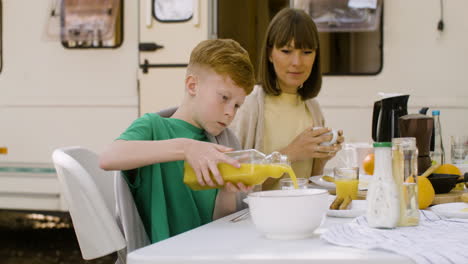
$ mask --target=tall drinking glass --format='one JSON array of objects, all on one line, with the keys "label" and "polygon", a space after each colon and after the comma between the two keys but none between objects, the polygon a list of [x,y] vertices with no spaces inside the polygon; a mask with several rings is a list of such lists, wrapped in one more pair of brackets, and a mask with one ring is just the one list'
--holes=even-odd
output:
[{"label": "tall drinking glass", "polygon": [[450,140],[451,144],[451,159],[453,164],[459,164],[468,163],[468,136],[451,136]]},{"label": "tall drinking glass", "polygon": [[[294,181],[290,178],[284,178],[280,180],[280,189],[283,190],[289,190],[296,189],[294,185]],[[297,189],[307,189],[308,187],[308,179],[304,178],[297,178]]]},{"label": "tall drinking glass", "polygon": [[396,183],[400,190],[400,218],[397,226],[415,226],[419,224],[419,207],[418,200],[417,177],[418,173],[417,166],[418,150],[416,146],[416,139],[413,137],[406,137],[402,138],[392,138],[392,156],[393,176]]},{"label": "tall drinking glass", "polygon": [[359,174],[359,167],[346,167],[344,168],[334,168],[334,174],[336,189],[336,193],[337,197],[341,197],[345,199],[348,196],[350,196],[352,200],[356,200],[358,192]]}]

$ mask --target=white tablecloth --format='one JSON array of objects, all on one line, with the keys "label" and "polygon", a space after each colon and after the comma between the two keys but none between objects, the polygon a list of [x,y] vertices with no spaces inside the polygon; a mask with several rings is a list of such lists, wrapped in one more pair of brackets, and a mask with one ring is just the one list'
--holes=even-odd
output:
[{"label": "white tablecloth", "polygon": [[322,239],[337,245],[366,249],[370,249],[385,250],[397,253],[409,257],[419,264],[468,264],[468,243],[466,243],[468,236],[468,219],[447,219],[437,215],[430,211],[426,211],[422,210],[419,225],[414,227],[400,227],[393,229],[377,229],[369,227],[364,216],[360,216],[350,223],[333,226],[322,235]]},{"label": "white tablecloth", "polygon": [[320,228],[316,230],[316,235],[308,239],[300,240],[289,240],[283,241],[266,239],[257,232],[250,218],[233,224],[229,220],[242,213],[242,211],[185,233],[132,252],[128,255],[127,264],[165,263],[178,263],[182,264],[201,263],[207,264],[212,263],[222,264],[231,263],[250,263],[254,264],[291,263],[343,263],[350,264],[377,263],[381,264],[390,263],[408,264],[413,262],[408,258],[388,252],[335,246],[320,239],[320,235],[331,226],[349,222],[353,219],[339,218],[327,218]]}]

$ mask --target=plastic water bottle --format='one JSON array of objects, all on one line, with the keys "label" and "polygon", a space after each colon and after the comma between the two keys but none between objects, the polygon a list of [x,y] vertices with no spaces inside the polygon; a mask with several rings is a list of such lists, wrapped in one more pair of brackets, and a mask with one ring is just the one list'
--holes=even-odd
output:
[{"label": "plastic water bottle", "polygon": [[431,158],[433,163],[442,164],[446,163],[445,162],[445,155],[442,138],[442,134],[440,120],[440,111],[438,110],[434,110],[433,109],[432,114],[434,121],[434,149],[431,154]]},{"label": "plastic water bottle", "polygon": [[400,216],[400,191],[393,177],[392,170],[392,142],[374,142],[375,164],[374,174],[370,183],[366,199],[368,203],[367,214],[366,214],[368,225],[374,228],[394,228],[397,226]]}]

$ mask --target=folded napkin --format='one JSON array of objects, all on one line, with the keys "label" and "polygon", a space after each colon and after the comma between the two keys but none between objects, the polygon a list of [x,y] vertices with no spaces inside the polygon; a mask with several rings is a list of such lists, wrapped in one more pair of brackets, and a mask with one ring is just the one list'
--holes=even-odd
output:
[{"label": "folded napkin", "polygon": [[393,252],[410,258],[418,264],[468,264],[468,258],[468,219],[450,219],[441,217],[430,211],[425,211],[421,210],[420,219],[420,225],[413,227],[400,227],[393,229],[380,229],[370,228],[366,220],[365,216],[361,216],[346,224],[340,224],[330,227],[325,233],[321,235],[321,239],[335,245],[367,249],[383,250]]}]

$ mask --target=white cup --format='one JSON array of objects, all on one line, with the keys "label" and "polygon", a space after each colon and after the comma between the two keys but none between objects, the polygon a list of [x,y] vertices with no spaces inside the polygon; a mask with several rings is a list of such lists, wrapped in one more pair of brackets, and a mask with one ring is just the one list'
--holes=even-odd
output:
[{"label": "white cup", "polygon": [[[330,141],[326,142],[323,142],[319,145],[324,146],[330,146],[336,143],[338,138],[338,130],[334,130],[334,129],[329,132],[322,134],[323,135],[332,135],[332,139]],[[313,130],[321,129],[324,127],[313,127]]]}]

